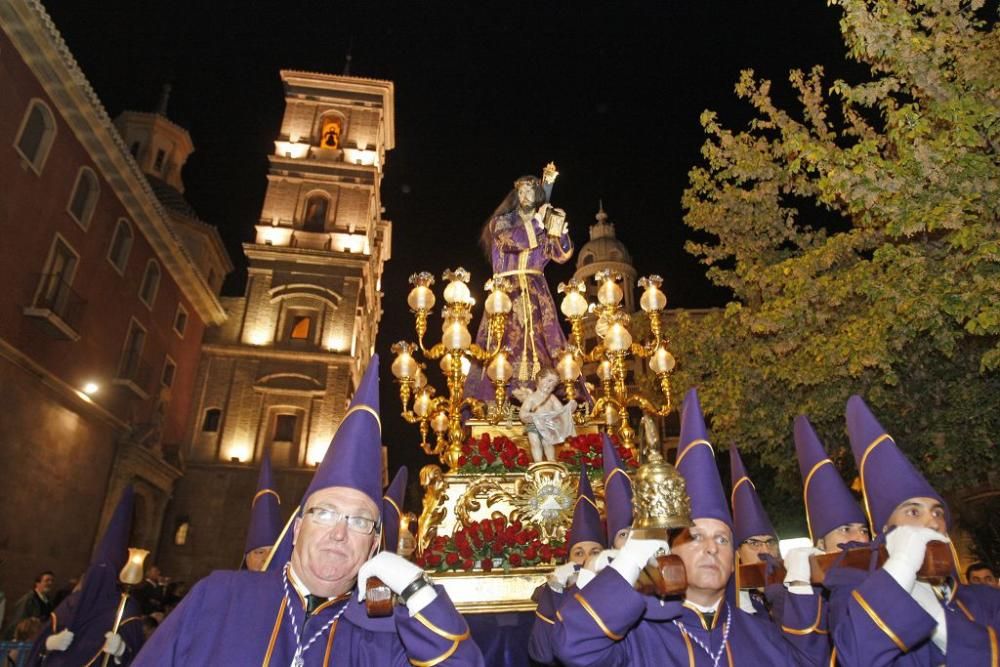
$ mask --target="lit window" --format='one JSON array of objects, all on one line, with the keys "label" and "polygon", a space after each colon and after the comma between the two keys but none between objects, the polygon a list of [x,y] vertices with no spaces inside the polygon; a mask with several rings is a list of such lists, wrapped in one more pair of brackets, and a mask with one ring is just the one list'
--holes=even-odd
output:
[{"label": "lit window", "polygon": [[67,209],[75,221],[85,229],[89,226],[97,201],[99,190],[98,181],[92,170],[86,167],[81,167]]},{"label": "lit window", "polygon": [[158,263],[154,260],[149,260],[144,274],[139,293],[139,298],[151,309],[157,293],[161,275]]},{"label": "lit window", "polygon": [[178,335],[183,338],[188,320],[188,314],[185,308],[179,304],[175,317],[173,328]]},{"label": "lit window", "polygon": [[165,387],[170,388],[173,384],[176,372],[176,363],[168,356],[165,361],[161,378],[161,384]]},{"label": "lit window", "polygon": [[29,164],[36,173],[41,173],[43,166],[55,137],[56,130],[54,117],[47,105],[39,100],[33,100],[26,113],[15,143],[16,149]]},{"label": "lit window", "polygon": [[186,544],[190,526],[189,522],[185,520],[180,522],[175,532],[175,537],[174,541],[176,546],[182,546]]},{"label": "lit window", "polygon": [[293,322],[289,336],[293,340],[310,340],[310,331],[312,318],[308,316],[293,316]]},{"label": "lit window", "polygon": [[201,430],[204,432],[218,432],[221,420],[221,410],[217,408],[210,408],[205,411]]},{"label": "lit window", "polygon": [[319,194],[314,194],[307,199],[303,221],[303,228],[307,231],[322,232],[325,230],[329,201],[325,195]]},{"label": "lit window", "polygon": [[120,219],[117,223],[109,250],[108,257],[109,260],[119,273],[124,274],[133,241],[133,233],[129,224],[126,220]]},{"label": "lit window", "polygon": [[292,442],[294,438],[297,419],[296,415],[286,414],[280,414],[276,416],[274,434],[273,440],[277,442]]}]

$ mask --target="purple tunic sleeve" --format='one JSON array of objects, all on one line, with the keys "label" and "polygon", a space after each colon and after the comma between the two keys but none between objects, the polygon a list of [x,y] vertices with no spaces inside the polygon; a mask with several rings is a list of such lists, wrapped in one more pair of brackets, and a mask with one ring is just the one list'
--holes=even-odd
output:
[{"label": "purple tunic sleeve", "polygon": [[820,589],[814,588],[812,594],[799,594],[790,592],[782,585],[768,586],[765,593],[772,606],[773,618],[783,637],[797,649],[798,653],[805,655],[815,664],[828,664],[832,650],[832,646],[828,629],[827,603]]},{"label": "purple tunic sleeve", "polygon": [[645,599],[612,568],[605,568],[584,589],[567,593],[557,613],[552,632],[552,644],[555,655],[567,666],[599,665],[603,667],[624,666],[630,663],[625,644],[621,641],[632,627],[642,618],[646,605]]},{"label": "purple tunic sleeve", "polygon": [[536,618],[529,641],[529,654],[534,661],[544,664],[554,664],[556,660],[553,653],[552,632],[555,624],[556,612],[561,606],[563,594],[554,591],[546,584],[542,584],[538,590],[537,607],[535,613]]},{"label": "purple tunic sleeve", "polygon": [[844,568],[836,568],[828,573],[825,584],[831,589],[830,608],[830,619],[834,644],[840,665],[875,667],[891,664],[910,649],[929,639],[936,628],[936,622],[886,571],[878,570],[870,574],[856,588],[851,582],[857,579],[843,572]]},{"label": "purple tunic sleeve", "polygon": [[436,599],[418,613],[411,616],[404,607],[395,614],[396,629],[410,662],[414,664],[437,665],[459,665],[482,666],[484,662],[481,652],[475,642],[470,639],[470,630],[464,618],[460,615],[443,589],[437,586],[438,595]]},{"label": "purple tunic sleeve", "polygon": [[[531,239],[524,224],[517,218],[512,222],[504,217],[493,219],[493,243],[496,250],[501,253],[517,253],[534,248],[538,245],[539,241],[544,240],[544,232],[540,239],[537,234]],[[502,229],[497,229],[498,224],[507,225]]]}]

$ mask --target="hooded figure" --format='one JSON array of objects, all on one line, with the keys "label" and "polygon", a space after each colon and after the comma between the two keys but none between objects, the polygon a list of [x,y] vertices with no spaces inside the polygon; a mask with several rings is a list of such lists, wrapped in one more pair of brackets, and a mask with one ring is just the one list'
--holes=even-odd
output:
[{"label": "hooded figure", "polygon": [[125,488],[90,564],[79,586],[53,612],[33,647],[31,656],[26,664],[33,665],[44,659],[44,665],[74,667],[102,662],[106,648],[113,657],[111,663],[117,665],[130,665],[144,642],[141,607],[133,598],[129,598],[115,639],[109,639],[121,599],[118,578],[127,558],[134,502],[134,490],[130,484]]},{"label": "hooded figure", "polygon": [[[770,558],[777,562],[780,558],[778,537],[742,461],[738,448],[732,443],[729,450],[730,456],[731,486],[731,502],[734,525],[734,542],[736,550],[735,572],[737,576],[736,584],[738,589],[740,608],[748,612],[770,616],[771,606],[759,590],[745,590],[740,587],[739,569],[742,564],[751,564],[763,562]],[[780,596],[784,589],[771,591]]]},{"label": "hooded figure", "polygon": [[834,620],[832,635],[839,662],[846,665],[984,665],[998,662],[997,636],[1000,629],[1000,591],[984,586],[963,586],[956,575],[942,585],[916,580],[929,541],[946,541],[951,519],[946,503],[915,468],[859,396],[850,397],[846,411],[848,433],[861,480],[864,504],[873,531],[884,540],[889,557],[881,567],[871,572],[836,567],[827,573],[825,584],[830,591],[830,618]]},{"label": "hooded figure", "polygon": [[247,568],[254,571],[261,571],[267,558],[278,539],[281,530],[280,509],[280,497],[275,489],[269,457],[265,456],[262,460],[256,492],[251,504],[251,517],[244,552],[244,563]]},{"label": "hooded figure", "polygon": [[382,500],[383,521],[382,519],[384,549],[393,553],[398,553],[401,522],[404,513],[402,508],[408,479],[408,470],[406,466],[401,466],[387,488]]},{"label": "hooded figure", "polygon": [[714,450],[708,438],[696,392],[691,389],[684,401],[676,467],[685,479],[694,525],[680,533],[669,548],[683,559],[688,575],[688,588],[684,600],[664,599],[643,595],[633,588],[640,570],[665,542],[630,537],[613,561],[579,592],[565,596],[553,625],[552,640],[556,656],[567,664],[591,664],[606,667],[624,667],[628,665],[796,665],[806,661],[769,621],[763,621],[737,608],[730,584],[733,564],[732,521],[716,464]]},{"label": "hooded figure", "polygon": [[633,520],[633,493],[632,482],[619,459],[614,445],[609,437],[604,433],[603,442],[604,490],[607,521],[607,543],[610,548],[618,548],[623,544]]},{"label": "hooded figure", "polygon": [[[425,664],[482,665],[482,657],[464,621],[444,592],[432,586],[419,567],[388,551],[373,556],[380,544],[381,476],[381,433],[378,396],[378,356],[371,360],[354,397],[297,510],[272,553],[270,566],[265,572],[218,571],[196,584],[177,608],[160,625],[136,661],[138,665],[330,665],[396,665]],[[404,601],[388,618],[368,617],[363,599],[368,578],[378,577]]]}]

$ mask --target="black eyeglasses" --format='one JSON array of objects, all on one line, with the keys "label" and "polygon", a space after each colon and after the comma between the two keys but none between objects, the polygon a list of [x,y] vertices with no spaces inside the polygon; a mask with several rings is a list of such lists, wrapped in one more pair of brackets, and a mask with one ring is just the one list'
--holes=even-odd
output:
[{"label": "black eyeglasses", "polygon": [[747,545],[753,549],[769,549],[777,546],[779,541],[774,538],[769,538],[765,540],[760,540],[753,538],[748,538],[741,544]]},{"label": "black eyeglasses", "polygon": [[346,523],[349,530],[358,534],[371,535],[379,522],[368,517],[348,515],[334,509],[323,507],[313,507],[305,510],[305,515],[315,524],[326,527],[332,527],[343,519]]}]

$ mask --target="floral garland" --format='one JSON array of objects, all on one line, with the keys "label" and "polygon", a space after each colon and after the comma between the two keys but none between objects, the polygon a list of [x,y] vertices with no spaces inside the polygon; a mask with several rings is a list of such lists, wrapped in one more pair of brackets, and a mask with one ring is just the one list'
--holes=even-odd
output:
[{"label": "floral garland", "polygon": [[[591,433],[569,437],[558,456],[558,460],[571,468],[578,467],[585,463],[588,467],[588,477],[603,477],[603,436],[599,433]],[[621,445],[616,435],[611,435],[611,440],[623,465],[627,471],[638,469],[638,463],[635,450],[627,448]]]},{"label": "floral garland", "polygon": [[[473,522],[448,537],[440,536],[434,539],[427,550],[416,559],[416,563],[426,569],[434,569],[438,571],[480,569],[489,573],[495,566],[502,567],[505,571],[515,567],[525,567],[566,559],[567,551],[562,541],[554,540],[542,543],[537,529],[523,527],[520,521],[507,522],[505,517],[499,517]],[[493,559],[500,559],[500,564],[496,565]]]},{"label": "floral garland", "polygon": [[497,436],[491,437],[489,433],[484,433],[477,439],[471,438],[462,445],[462,453],[458,460],[457,472],[462,473],[496,473],[519,472],[526,470],[531,463],[531,459],[527,452],[518,447],[511,439],[505,436]]}]

